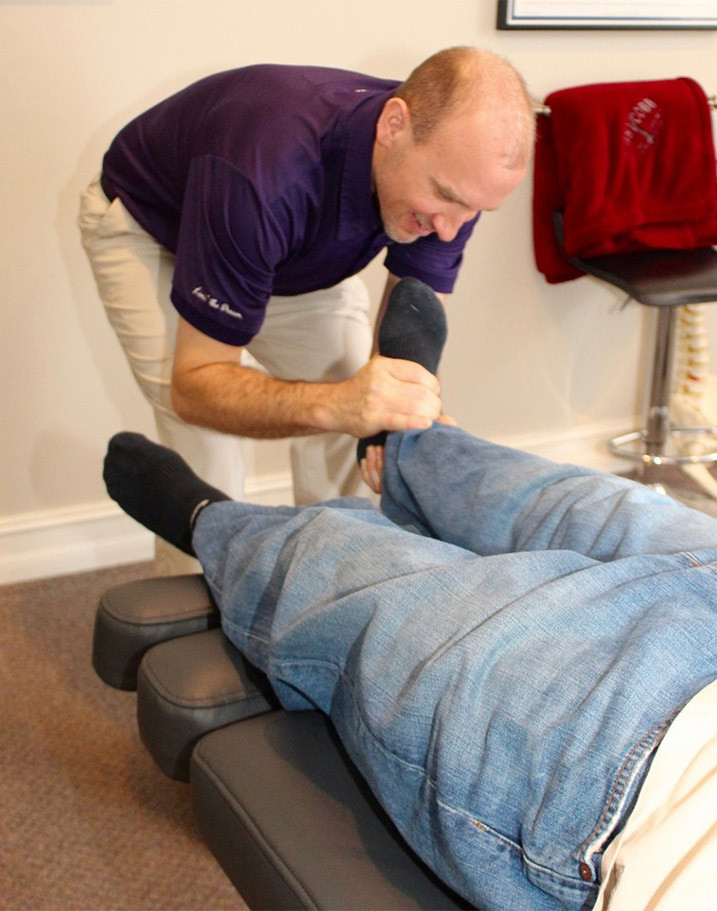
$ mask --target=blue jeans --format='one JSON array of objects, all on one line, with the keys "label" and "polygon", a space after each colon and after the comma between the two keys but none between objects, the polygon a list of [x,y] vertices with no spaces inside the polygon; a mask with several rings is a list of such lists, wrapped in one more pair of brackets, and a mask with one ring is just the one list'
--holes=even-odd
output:
[{"label": "blue jeans", "polygon": [[474,438],[455,428],[436,425],[428,431],[389,435],[381,512],[356,499],[300,508],[269,508],[225,502],[205,508],[195,528],[194,544],[220,608],[225,634],[269,677],[287,709],[318,708],[330,716],[350,754],[408,842],[444,880],[483,911],[591,908],[597,893],[601,854],[630,812],[655,750],[673,718],[692,696],[717,676],[717,521],[634,483],[577,467],[556,464]]}]

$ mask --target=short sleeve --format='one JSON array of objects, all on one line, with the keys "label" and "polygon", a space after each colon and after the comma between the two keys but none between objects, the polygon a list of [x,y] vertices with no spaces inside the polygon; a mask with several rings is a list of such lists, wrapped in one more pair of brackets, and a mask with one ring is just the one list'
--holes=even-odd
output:
[{"label": "short sleeve", "polygon": [[478,219],[479,215],[461,227],[455,239],[449,242],[440,241],[435,234],[423,237],[410,244],[393,243],[388,248],[384,263],[388,271],[400,278],[411,276],[421,280],[435,291],[441,293],[448,293],[452,292],[463,258],[464,249]]},{"label": "short sleeve", "polygon": [[276,216],[259,196],[250,180],[225,160],[212,155],[192,160],[181,213],[171,300],[180,315],[201,332],[226,344],[244,346],[257,334],[263,322],[267,303],[271,294],[276,266],[286,254],[286,244]]}]

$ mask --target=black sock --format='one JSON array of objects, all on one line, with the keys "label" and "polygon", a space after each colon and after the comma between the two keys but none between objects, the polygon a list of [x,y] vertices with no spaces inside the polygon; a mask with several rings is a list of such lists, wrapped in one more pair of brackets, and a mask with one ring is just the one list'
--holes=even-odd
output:
[{"label": "black sock", "polygon": [[[398,282],[392,290],[378,334],[378,353],[384,356],[414,361],[420,364],[432,374],[436,375],[447,334],[447,327],[444,308],[433,290],[417,279],[409,277]],[[365,457],[367,445],[385,445],[386,431],[382,431],[372,436],[359,440],[357,446],[357,457],[359,462]]]},{"label": "black sock", "polygon": [[192,532],[197,515],[209,503],[231,499],[224,494],[201,480],[178,454],[172,450],[154,443],[138,433],[122,432],[111,438],[104,462],[103,477],[109,494],[125,512],[141,524],[187,554],[194,555],[192,544]]}]

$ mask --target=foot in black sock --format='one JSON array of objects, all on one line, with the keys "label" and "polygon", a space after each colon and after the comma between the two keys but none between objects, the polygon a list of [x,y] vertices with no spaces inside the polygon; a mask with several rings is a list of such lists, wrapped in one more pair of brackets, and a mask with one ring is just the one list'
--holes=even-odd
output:
[{"label": "foot in black sock", "polygon": [[[378,334],[378,351],[380,355],[414,361],[420,364],[432,374],[436,375],[447,334],[447,327],[444,308],[433,290],[417,279],[409,277],[398,282],[391,292]],[[385,445],[386,432],[383,431],[368,438],[360,439],[357,445],[357,456],[359,463],[365,458],[367,445]]]},{"label": "foot in black sock", "polygon": [[209,503],[231,499],[200,479],[175,451],[151,442],[139,433],[122,432],[111,438],[104,462],[103,477],[109,494],[127,514],[150,530],[189,555],[195,555],[192,545],[192,532],[197,515]]}]

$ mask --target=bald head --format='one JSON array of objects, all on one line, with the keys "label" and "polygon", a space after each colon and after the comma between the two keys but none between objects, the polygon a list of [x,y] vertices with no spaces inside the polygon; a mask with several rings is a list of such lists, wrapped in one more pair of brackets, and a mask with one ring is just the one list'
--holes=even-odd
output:
[{"label": "bald head", "polygon": [[509,62],[493,53],[470,47],[455,47],[438,52],[419,65],[394,94],[403,99],[408,107],[414,143],[420,144],[429,140],[439,128],[445,127],[456,118],[473,120],[480,128],[486,139],[501,157],[506,168],[524,168],[530,159],[535,139],[535,118],[532,101],[521,77]]},{"label": "bald head", "polygon": [[525,176],[534,144],[535,128],[533,106],[520,76],[506,61],[490,53],[470,48],[454,48],[440,52],[421,64],[385,103],[376,125],[372,164],[373,182],[386,235],[398,243],[409,243],[434,232],[441,241],[451,242],[465,224],[475,218],[479,211],[498,209]]}]

